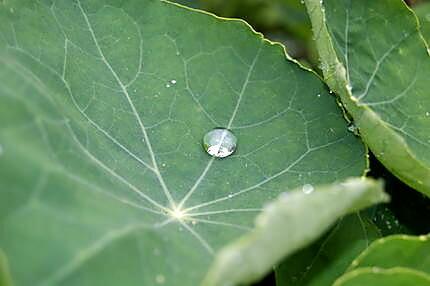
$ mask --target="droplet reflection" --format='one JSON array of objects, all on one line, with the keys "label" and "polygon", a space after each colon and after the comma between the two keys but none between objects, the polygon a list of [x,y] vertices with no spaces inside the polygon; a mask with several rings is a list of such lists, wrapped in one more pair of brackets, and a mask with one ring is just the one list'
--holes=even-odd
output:
[{"label": "droplet reflection", "polygon": [[229,130],[224,128],[216,128],[206,133],[203,139],[203,146],[206,152],[213,157],[222,158],[226,157],[232,154],[236,150],[237,144],[237,139],[235,135]]},{"label": "droplet reflection", "polygon": [[303,193],[308,194],[312,193],[314,191],[314,187],[310,184],[304,184],[302,188]]}]

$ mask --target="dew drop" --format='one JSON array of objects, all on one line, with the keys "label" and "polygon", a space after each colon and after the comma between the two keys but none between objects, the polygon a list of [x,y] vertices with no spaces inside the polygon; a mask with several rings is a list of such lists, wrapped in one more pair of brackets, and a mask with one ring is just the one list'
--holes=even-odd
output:
[{"label": "dew drop", "polygon": [[317,94],[317,97],[321,97],[321,94]]},{"label": "dew drop", "polygon": [[174,79],[173,78],[170,82],[173,84],[176,84],[178,82]]},{"label": "dew drop", "polygon": [[168,82],[166,85],[167,89],[168,88],[171,86]]},{"label": "dew drop", "polygon": [[353,133],[354,135],[358,136],[359,134],[359,130],[357,126],[353,123],[350,123],[347,128],[348,131]]},{"label": "dew drop", "polygon": [[303,185],[302,189],[303,193],[308,194],[312,193],[314,191],[314,187],[310,184],[306,184],[304,185]]},{"label": "dew drop", "polygon": [[232,154],[236,150],[237,144],[237,139],[235,135],[229,130],[224,128],[216,128],[206,133],[203,139],[203,146],[206,152],[213,157],[222,158],[226,157]]},{"label": "dew drop", "polygon": [[155,277],[156,282],[159,284],[163,284],[165,281],[165,277],[163,275],[159,274]]},{"label": "dew drop", "polygon": [[430,112],[427,111],[425,114],[428,118],[430,116]]}]

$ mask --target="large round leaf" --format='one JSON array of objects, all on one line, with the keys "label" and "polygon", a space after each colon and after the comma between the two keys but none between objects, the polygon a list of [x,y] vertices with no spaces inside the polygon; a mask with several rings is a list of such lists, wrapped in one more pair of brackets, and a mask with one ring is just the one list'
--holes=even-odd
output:
[{"label": "large round leaf", "polygon": [[[341,112],[321,81],[317,77],[286,58],[282,47],[265,40],[242,21],[228,21],[161,1],[76,1],[7,1],[0,6],[0,123],[0,244],[8,258],[15,285],[197,285],[205,274],[215,252],[226,243],[246,232],[256,214],[266,201],[291,188],[303,185],[330,182],[349,176],[362,174],[365,167],[364,149],[357,137],[347,131]],[[239,139],[236,154],[222,160],[212,158],[204,152],[200,142],[207,131],[219,126],[231,129]]]}]

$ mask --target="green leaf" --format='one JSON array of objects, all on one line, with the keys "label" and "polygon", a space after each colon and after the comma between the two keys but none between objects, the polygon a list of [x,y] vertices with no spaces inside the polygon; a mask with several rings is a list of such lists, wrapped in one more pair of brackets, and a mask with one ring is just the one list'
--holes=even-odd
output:
[{"label": "green leaf", "polygon": [[427,42],[428,43],[430,43],[430,2],[425,2],[423,3],[418,5],[414,7],[414,10],[419,18],[421,31],[423,35]]},{"label": "green leaf", "polygon": [[362,285],[371,286],[403,286],[407,285],[422,286],[426,286],[430,285],[430,276],[418,271],[411,270],[406,268],[396,268],[385,270],[386,269],[370,268],[361,268],[348,273],[337,280],[333,286],[364,286]]},{"label": "green leaf", "polygon": [[310,17],[325,79],[332,90],[338,93],[347,111],[351,114],[362,137],[379,160],[391,171],[406,183],[429,196],[430,192],[430,103],[428,79],[430,75],[430,61],[426,46],[418,29],[416,18],[401,0],[362,1],[339,0],[305,0]]},{"label": "green leaf", "polygon": [[393,235],[376,241],[355,260],[353,262],[350,268],[351,269],[362,267],[372,267],[387,268],[400,267],[409,268],[430,274],[430,243],[429,236],[417,236]]},{"label": "green leaf", "polygon": [[382,183],[367,179],[351,179],[341,183],[316,187],[316,191],[310,194],[304,194],[300,188],[294,192],[282,194],[279,198],[266,207],[264,211],[257,217],[255,229],[220,251],[203,285],[207,286],[216,285],[235,285],[241,283],[249,283],[257,280],[269,272],[274,265],[280,262],[283,257],[288,256],[308,245],[315,240],[337,221],[339,217],[388,199],[387,195],[382,191]]},{"label": "green leaf", "polygon": [[[327,183],[362,174],[366,166],[365,149],[360,140],[348,132],[341,112],[321,81],[313,74],[287,59],[282,46],[268,42],[242,21],[230,21],[164,2],[148,0],[112,1],[105,0],[83,1],[60,0],[56,1],[8,1],[0,4],[0,98],[0,244],[8,257],[15,285],[104,285],[199,285],[212,261],[214,254],[227,243],[246,233],[264,204],[281,193],[302,185]],[[236,154],[222,160],[209,157],[202,148],[202,139],[206,132],[217,126],[230,128],[239,139]]]},{"label": "green leaf", "polygon": [[0,286],[12,286],[12,281],[10,275],[7,259],[2,250],[0,248]]},{"label": "green leaf", "polygon": [[332,285],[335,280],[344,273],[353,260],[376,239],[382,237],[377,227],[367,217],[365,212],[352,214],[340,219],[332,229],[316,242],[309,246],[297,252],[283,261],[276,269],[276,277],[277,285],[286,285],[293,286],[304,285],[309,286],[313,285],[320,286],[327,286]]}]

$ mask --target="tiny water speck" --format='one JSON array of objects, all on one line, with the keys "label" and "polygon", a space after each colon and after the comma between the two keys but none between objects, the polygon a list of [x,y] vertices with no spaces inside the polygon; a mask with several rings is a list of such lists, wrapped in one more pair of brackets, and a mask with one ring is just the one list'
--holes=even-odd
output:
[{"label": "tiny water speck", "polygon": [[350,123],[347,128],[348,131],[353,133],[354,135],[358,136],[359,134],[359,130],[357,126],[353,123]]},{"label": "tiny water speck", "polygon": [[159,274],[160,275],[157,275],[155,279],[158,284],[163,284],[165,281],[165,277],[163,275]]},{"label": "tiny water speck", "polygon": [[170,82],[173,84],[176,84],[178,82],[174,79],[173,78]]},{"label": "tiny water speck", "polygon": [[237,147],[237,139],[235,135],[229,130],[224,128],[216,128],[206,133],[203,139],[203,146],[206,152],[210,155],[214,157],[220,158],[224,158],[234,153]]},{"label": "tiny water speck", "polygon": [[310,184],[304,184],[302,188],[303,193],[308,194],[312,193],[314,191],[314,187]]}]

